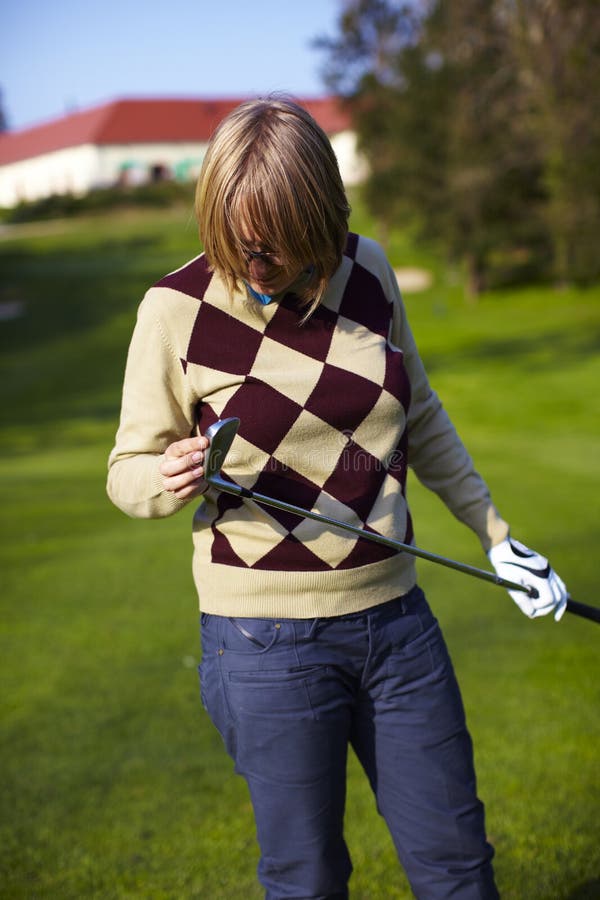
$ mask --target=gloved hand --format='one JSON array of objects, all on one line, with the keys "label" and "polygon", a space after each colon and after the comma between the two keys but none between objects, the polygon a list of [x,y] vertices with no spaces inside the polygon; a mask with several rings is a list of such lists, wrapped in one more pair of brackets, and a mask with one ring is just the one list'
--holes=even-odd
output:
[{"label": "gloved hand", "polygon": [[539,597],[535,598],[517,590],[508,590],[509,594],[525,615],[532,618],[554,612],[555,621],[559,621],[565,611],[568,597],[568,593],[563,582],[551,567],[547,559],[510,537],[488,550],[488,556],[497,574],[501,577],[536,589]]}]

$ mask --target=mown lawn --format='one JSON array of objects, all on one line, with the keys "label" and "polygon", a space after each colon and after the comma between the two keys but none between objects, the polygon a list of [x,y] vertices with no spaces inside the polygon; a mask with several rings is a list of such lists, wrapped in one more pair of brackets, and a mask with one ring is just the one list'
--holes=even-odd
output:
[{"label": "mown lawn", "polygon": [[[0,240],[3,302],[22,303],[23,316],[1,323],[1,644],[2,674],[0,896],[10,898],[126,898],[250,900],[261,896],[254,874],[257,852],[249,800],[199,702],[197,608],[190,570],[190,512],[162,522],[130,521],[108,504],[104,491],[106,461],[116,426],[125,353],[138,302],[148,284],[199,251],[189,210],[132,214],[26,228]],[[436,262],[433,288],[407,297],[411,320],[431,377],[517,537],[548,554],[578,600],[600,605],[596,584],[600,474],[599,456],[600,290],[532,288],[485,295],[476,306],[465,304],[457,280]],[[596,625],[569,615],[562,622],[525,620],[504,591],[421,562],[421,580],[444,627],[461,683],[475,744],[481,794],[488,809],[488,831],[497,849],[496,869],[502,897],[518,900],[600,897],[599,798],[599,631]],[[411,896],[365,782],[354,759],[350,760],[347,835],[355,865],[351,896],[364,900]],[[479,565],[486,565],[475,538],[447,514],[439,501],[413,481],[410,490],[418,541],[425,548]],[[399,240],[393,244],[394,265],[411,265],[424,257]]]}]

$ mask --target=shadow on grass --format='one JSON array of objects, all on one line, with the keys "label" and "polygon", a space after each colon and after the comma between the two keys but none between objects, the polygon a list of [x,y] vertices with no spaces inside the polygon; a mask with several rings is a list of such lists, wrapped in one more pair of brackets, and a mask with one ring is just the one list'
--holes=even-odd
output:
[{"label": "shadow on grass", "polygon": [[0,349],[2,356],[0,386],[1,417],[3,425],[18,428],[50,428],[61,420],[90,419],[116,421],[127,348],[134,322],[136,310],[146,290],[167,270],[169,264],[159,237],[134,235],[121,238],[104,238],[90,246],[67,246],[40,252],[33,247],[2,248],[3,287],[0,291],[0,302],[11,305],[23,314],[0,323]]},{"label": "shadow on grass", "polygon": [[526,334],[520,337],[502,338],[484,338],[476,342],[466,343],[461,347],[454,346],[447,352],[427,352],[423,354],[424,361],[427,371],[431,373],[441,369],[471,368],[474,363],[484,363],[502,359],[526,371],[536,371],[554,369],[580,362],[582,358],[593,355],[600,352],[600,331],[582,329],[578,331],[556,330],[537,335]]},{"label": "shadow on grass", "polygon": [[600,876],[599,878],[595,878],[578,886],[575,890],[568,895],[568,900],[597,900],[600,896]]},{"label": "shadow on grass", "polygon": [[[140,285],[149,286],[155,274],[159,275],[155,254],[159,244],[159,238],[134,236],[124,240],[104,239],[92,247],[42,252],[24,247],[16,247],[3,251],[0,256],[3,272],[3,283],[0,297],[1,301],[21,304],[23,315],[3,323],[0,332],[0,346],[9,350],[22,343],[26,350],[55,336],[62,336],[99,325],[116,312],[137,304],[141,298],[136,291],[132,294],[132,282],[139,281]],[[123,290],[123,279],[127,284],[127,290]]]}]

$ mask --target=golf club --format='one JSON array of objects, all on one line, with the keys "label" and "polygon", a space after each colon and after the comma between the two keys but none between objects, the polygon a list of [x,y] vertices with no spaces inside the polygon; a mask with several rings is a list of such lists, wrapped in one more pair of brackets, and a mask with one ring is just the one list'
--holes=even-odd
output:
[{"label": "golf club", "polygon": [[[238,431],[240,420],[234,417],[216,421],[204,434],[211,440],[204,459],[204,477],[209,484],[222,492],[247,499],[288,512],[302,518],[308,518],[398,551],[402,551],[426,560],[464,573],[507,589],[522,591],[532,598],[536,598],[539,594],[535,588],[514,582],[487,571],[420,549],[416,547],[355,526],[322,514],[258,493],[226,480],[220,474],[225,458]],[[583,604],[568,598],[566,610],[577,615],[600,623],[600,609]]]}]

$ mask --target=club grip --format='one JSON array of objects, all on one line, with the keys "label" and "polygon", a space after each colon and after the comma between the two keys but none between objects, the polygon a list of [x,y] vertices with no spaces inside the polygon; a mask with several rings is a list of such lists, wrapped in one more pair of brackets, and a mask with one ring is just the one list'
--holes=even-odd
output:
[{"label": "club grip", "polygon": [[584,618],[600,623],[600,609],[576,601],[569,597],[567,601],[566,611]]}]

